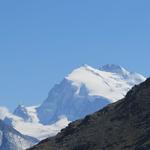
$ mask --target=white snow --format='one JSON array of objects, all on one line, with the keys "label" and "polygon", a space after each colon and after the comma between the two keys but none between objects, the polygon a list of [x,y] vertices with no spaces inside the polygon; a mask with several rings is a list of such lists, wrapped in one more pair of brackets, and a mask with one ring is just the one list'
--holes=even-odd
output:
[{"label": "white snow", "polygon": [[10,115],[6,116],[5,123],[7,123],[7,124],[12,126],[15,129],[21,133],[21,134],[30,136],[35,138],[39,140],[42,140],[48,137],[50,137],[56,135],[61,129],[66,127],[67,126],[69,122],[65,116],[60,118],[59,119],[58,121],[50,125],[44,125],[38,122],[30,122],[26,121],[20,117],[17,116],[12,114],[8,114]]},{"label": "white snow", "polygon": [[56,122],[56,123],[49,125],[44,125],[40,123],[36,123],[28,122],[20,121],[19,119],[19,121],[14,123],[13,126],[16,130],[20,131],[22,134],[37,138],[38,140],[42,140],[48,137],[50,137],[56,135],[61,129],[66,127],[68,125],[69,121],[68,122],[67,118],[61,118],[61,119]]},{"label": "white snow", "polygon": [[39,122],[39,119],[37,115],[37,111],[36,110],[37,106],[32,106],[30,107],[26,107],[28,115],[31,117],[31,122],[35,122],[35,123]]},{"label": "white snow", "polygon": [[[78,94],[82,85],[84,84],[89,92],[89,95],[96,96],[100,96],[104,97],[108,99],[112,102],[114,102],[124,97],[127,92],[131,87],[131,86],[132,85],[128,84],[128,80],[124,80],[121,76],[115,73],[108,72],[95,69],[91,67],[86,65],[75,70],[67,77],[65,78],[67,79],[71,81],[72,81],[72,85],[77,87],[78,89],[76,94]],[[128,73],[124,68],[123,70],[126,74]],[[134,81],[133,85],[135,83]]]}]

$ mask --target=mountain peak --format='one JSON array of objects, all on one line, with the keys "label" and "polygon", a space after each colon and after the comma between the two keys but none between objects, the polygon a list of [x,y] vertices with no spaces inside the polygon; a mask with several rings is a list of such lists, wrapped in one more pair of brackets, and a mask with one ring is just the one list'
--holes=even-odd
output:
[{"label": "mountain peak", "polygon": [[56,86],[51,90],[50,91],[47,99],[43,102],[41,106],[37,108],[38,116],[41,123],[46,124],[52,123],[55,121],[57,121],[59,116],[63,115],[65,116],[71,121],[75,120],[95,111],[109,103],[114,102],[124,97],[129,89],[136,84],[138,84],[145,80],[144,76],[143,78],[139,77],[139,75],[135,74],[130,74],[130,72],[126,78],[125,76],[125,72],[129,73],[126,70],[119,66],[113,65],[106,65],[105,67],[113,69],[119,69],[124,73],[112,73],[112,71],[104,71],[96,69],[87,65],[82,65],[82,66],[78,68],[73,70],[61,83]]},{"label": "mountain peak", "polygon": [[21,104],[20,103],[17,107],[16,110],[17,108],[20,109],[23,108],[21,109],[25,108],[25,106]]},{"label": "mountain peak", "polygon": [[[66,78],[68,80],[79,90],[76,91],[79,91],[83,83],[88,90],[86,91],[89,91],[89,95],[101,96],[115,101],[122,98],[126,93],[132,86],[140,83],[146,79],[141,75],[136,73],[134,73],[130,72],[125,69],[119,65],[109,64],[102,66],[99,70],[94,68],[86,64],[72,71]],[[118,95],[118,90],[120,90],[123,89],[120,96],[118,97],[115,96]]]},{"label": "mountain peak", "polygon": [[76,70],[85,70],[89,71],[90,70],[94,70],[94,68],[89,65],[85,64],[84,64],[78,68],[72,71],[74,72]]},{"label": "mountain peak", "polygon": [[111,64],[107,64],[102,66],[101,65],[100,70],[108,72],[117,73],[127,73],[128,71],[126,69],[119,65]]},{"label": "mountain peak", "polygon": [[28,120],[29,118],[28,114],[27,109],[24,105],[20,105],[20,103],[16,109],[15,109],[13,114],[19,117],[20,117],[25,120]]},{"label": "mountain peak", "polygon": [[116,73],[120,75],[129,75],[130,73],[130,72],[121,66],[119,65],[111,64],[107,64],[102,66],[98,69],[94,68],[89,65],[85,64],[84,64],[78,68],[74,70],[73,70],[71,74],[77,71],[83,71],[83,70],[95,72],[96,70],[96,72],[99,71],[103,71],[111,73]]},{"label": "mountain peak", "polygon": [[86,68],[90,66],[86,64],[83,64],[84,65],[80,66]]},{"label": "mountain peak", "polygon": [[138,73],[129,71],[122,67],[123,66],[112,64],[107,64],[99,68],[100,71],[103,71],[117,74],[118,75],[122,78],[126,80],[129,84],[133,85],[134,84],[139,84],[140,82],[138,81],[145,81],[146,78],[140,74]]},{"label": "mountain peak", "polygon": [[27,108],[23,105],[19,104],[16,109],[15,108],[14,114],[19,111],[21,110],[25,111],[26,109]]}]

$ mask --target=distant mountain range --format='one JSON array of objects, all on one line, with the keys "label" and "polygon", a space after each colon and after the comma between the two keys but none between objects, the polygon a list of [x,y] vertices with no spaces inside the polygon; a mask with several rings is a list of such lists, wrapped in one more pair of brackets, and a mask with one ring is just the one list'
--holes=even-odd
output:
[{"label": "distant mountain range", "polygon": [[78,120],[69,124],[69,126],[64,129],[56,136],[45,140],[41,142],[36,146],[35,146],[29,150],[149,150],[150,148],[150,78],[143,83],[131,89],[125,97],[121,100],[112,104],[110,104],[104,108],[92,114],[87,116],[83,119]]},{"label": "distant mountain range", "polygon": [[3,118],[1,118],[5,124],[10,126],[21,133],[21,134],[33,137],[39,140],[42,140],[48,137],[56,135],[61,129],[65,127],[71,122],[77,119],[85,117],[88,114],[90,114],[102,108],[108,104],[116,101],[124,97],[129,90],[134,86],[144,81],[145,77],[137,73],[128,71],[124,68],[120,66],[114,65],[107,65],[103,66],[98,69],[93,68],[87,65],[84,65],[74,70],[59,83],[54,86],[50,91],[47,98],[41,105],[37,106],[26,107],[20,104],[15,110],[13,114],[8,112],[4,112]]}]

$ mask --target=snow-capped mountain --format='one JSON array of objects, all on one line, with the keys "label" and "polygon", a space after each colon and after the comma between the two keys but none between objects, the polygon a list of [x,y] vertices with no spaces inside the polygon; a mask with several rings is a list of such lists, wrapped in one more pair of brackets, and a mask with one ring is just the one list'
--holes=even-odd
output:
[{"label": "snow-capped mountain", "polygon": [[48,97],[41,106],[37,108],[38,116],[40,120],[43,124],[48,124],[56,121],[59,116],[64,115],[71,121],[81,118],[88,114],[92,113],[108,104],[109,103],[114,102],[124,97],[127,92],[132,86],[141,82],[145,80],[143,76],[137,73],[133,73],[128,71],[122,67],[114,65],[105,65],[99,69],[95,69],[87,65],[85,65],[76,69],[70,74],[59,84],[55,85],[53,89],[49,93]]},{"label": "snow-capped mountain", "polygon": [[32,146],[38,142],[38,140],[30,137],[28,136],[23,135],[11,127],[6,125],[3,121],[0,120],[0,150],[24,150]]},{"label": "snow-capped mountain", "polygon": [[26,107],[23,105],[18,105],[18,106],[15,110],[13,114],[17,116],[22,118],[25,122],[36,122],[34,123],[39,122],[39,120],[37,116],[37,111],[36,110],[37,106]]},{"label": "snow-capped mountain", "polygon": [[25,135],[29,135],[36,138],[40,140],[56,134],[70,122],[77,119],[82,118],[86,115],[94,112],[102,108],[108,104],[116,101],[124,97],[129,90],[133,85],[138,84],[144,81],[146,79],[142,75],[128,71],[124,68],[120,66],[114,65],[107,65],[103,66],[98,69],[93,68],[87,65],[84,65],[74,70],[59,83],[54,86],[50,91],[46,100],[39,106],[27,107],[20,105],[17,107],[13,114],[7,114],[4,120],[7,124],[12,126],[21,133]]},{"label": "snow-capped mountain", "polygon": [[103,71],[114,73],[119,75],[129,83],[127,84],[131,84],[131,86],[135,84],[139,84],[141,81],[145,80],[145,76],[144,78],[141,74],[134,72],[130,72],[128,71],[124,68],[123,67],[112,64],[109,64],[105,65],[99,68],[102,72]]},{"label": "snow-capped mountain", "polygon": [[[15,115],[11,113],[5,113],[5,116],[3,120],[7,125],[11,126],[21,133],[25,135],[26,135],[30,136],[39,140],[39,141],[51,136],[55,135],[63,128],[67,126],[69,122],[66,117],[60,117],[56,122],[52,124],[46,125],[41,124],[37,118],[36,107],[27,107],[19,105],[17,108],[18,112],[18,114]],[[27,114],[25,117],[24,112],[27,112]],[[29,116],[30,119],[26,119],[28,118],[26,116],[27,116]],[[15,110],[14,112],[16,113],[17,111]],[[22,114],[24,115],[21,116],[21,114]],[[20,112],[21,112],[20,115],[19,113]],[[20,111],[19,110],[20,107]],[[21,111],[22,109],[22,112]]]}]

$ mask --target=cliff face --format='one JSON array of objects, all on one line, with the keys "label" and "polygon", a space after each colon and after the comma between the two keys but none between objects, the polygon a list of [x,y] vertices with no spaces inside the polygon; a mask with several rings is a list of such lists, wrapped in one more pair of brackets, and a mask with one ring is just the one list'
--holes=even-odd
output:
[{"label": "cliff face", "polygon": [[103,109],[91,115],[86,116],[84,119],[76,121],[72,123],[66,128],[61,131],[58,135],[52,138],[47,139],[43,141],[36,146],[30,149],[33,150],[146,150],[150,149],[150,78],[144,82],[140,85],[136,86],[129,91],[125,98],[115,103],[109,105]]}]

